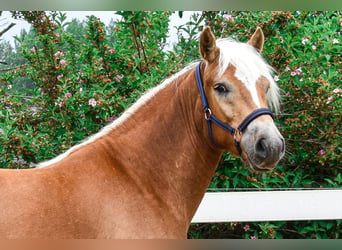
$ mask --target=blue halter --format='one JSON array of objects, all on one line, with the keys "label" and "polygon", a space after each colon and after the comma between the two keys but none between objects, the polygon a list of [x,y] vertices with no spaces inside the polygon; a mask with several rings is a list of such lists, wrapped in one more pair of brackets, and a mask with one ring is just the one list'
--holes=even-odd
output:
[{"label": "blue halter", "polygon": [[207,121],[209,137],[213,144],[216,144],[213,136],[212,129],[212,121],[214,123],[228,132],[234,137],[234,143],[240,155],[241,155],[242,151],[240,145],[240,141],[242,133],[253,120],[262,115],[269,115],[273,118],[273,114],[270,109],[264,108],[256,109],[245,118],[238,127],[237,129],[230,126],[219,119],[213,114],[210,108],[204,91],[202,79],[200,69],[202,61],[196,67],[195,75],[197,84],[199,91],[201,97],[205,120]]}]

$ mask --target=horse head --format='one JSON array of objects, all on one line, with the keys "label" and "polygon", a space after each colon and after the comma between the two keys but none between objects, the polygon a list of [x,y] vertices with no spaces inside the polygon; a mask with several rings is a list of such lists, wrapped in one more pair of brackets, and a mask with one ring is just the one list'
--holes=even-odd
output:
[{"label": "horse head", "polygon": [[227,39],[216,39],[208,26],[200,35],[200,51],[203,61],[198,67],[196,75],[197,81],[202,86],[205,97],[201,97],[204,104],[204,116],[208,123],[209,136],[214,144],[227,150],[235,155],[239,155],[254,171],[261,172],[272,170],[283,156],[285,151],[284,139],[275,125],[272,112],[268,108],[269,106],[278,112],[279,106],[279,90],[272,76],[272,69],[261,56],[264,42],[264,36],[262,30],[258,28],[247,43],[242,43]]}]

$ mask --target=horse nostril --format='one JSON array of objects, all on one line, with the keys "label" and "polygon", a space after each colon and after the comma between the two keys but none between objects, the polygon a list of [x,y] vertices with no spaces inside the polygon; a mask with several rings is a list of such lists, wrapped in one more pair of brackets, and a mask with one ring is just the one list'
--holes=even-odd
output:
[{"label": "horse nostril", "polygon": [[267,155],[267,150],[266,141],[265,139],[261,139],[257,142],[256,147],[256,154],[259,158],[263,160],[266,159]]}]

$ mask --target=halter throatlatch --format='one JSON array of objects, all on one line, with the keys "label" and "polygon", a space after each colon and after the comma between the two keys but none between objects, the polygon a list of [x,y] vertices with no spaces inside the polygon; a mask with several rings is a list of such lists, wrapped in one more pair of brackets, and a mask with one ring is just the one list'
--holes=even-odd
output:
[{"label": "halter throatlatch", "polygon": [[234,128],[217,118],[212,112],[210,108],[204,91],[202,78],[200,70],[201,62],[196,66],[195,75],[196,81],[199,91],[201,97],[204,114],[205,120],[207,121],[208,129],[209,136],[212,143],[216,144],[213,136],[212,129],[212,121],[214,123],[228,132],[232,135],[234,139],[234,143],[240,155],[241,155],[242,151],[240,145],[241,138],[244,131],[251,122],[258,117],[262,115],[270,115],[273,119],[273,114],[271,110],[266,108],[261,108],[255,110],[246,117],[240,124],[238,128]]}]

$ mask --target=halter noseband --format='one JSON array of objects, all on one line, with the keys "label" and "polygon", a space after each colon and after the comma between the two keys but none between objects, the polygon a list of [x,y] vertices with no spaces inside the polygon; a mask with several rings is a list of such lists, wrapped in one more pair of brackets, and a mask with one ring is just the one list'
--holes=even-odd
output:
[{"label": "halter noseband", "polygon": [[213,144],[216,144],[213,136],[212,129],[212,121],[214,123],[228,132],[234,137],[234,143],[240,155],[241,155],[242,151],[240,146],[240,142],[241,138],[243,132],[252,121],[258,117],[262,115],[270,115],[273,119],[273,114],[271,110],[266,108],[260,108],[255,110],[246,117],[240,124],[238,128],[234,128],[217,118],[212,112],[210,108],[204,91],[202,79],[200,69],[202,61],[196,67],[195,73],[196,81],[199,91],[201,97],[204,114],[205,120],[207,121],[209,137]]}]

